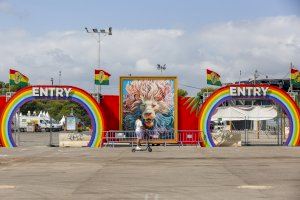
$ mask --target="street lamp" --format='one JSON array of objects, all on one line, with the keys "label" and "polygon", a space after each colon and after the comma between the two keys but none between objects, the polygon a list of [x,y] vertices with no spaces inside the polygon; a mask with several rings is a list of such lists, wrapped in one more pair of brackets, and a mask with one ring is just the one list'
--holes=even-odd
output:
[{"label": "street lamp", "polygon": [[[90,34],[97,34],[98,36],[97,43],[98,41],[98,67],[101,67],[100,56],[100,54],[101,34],[105,35],[103,36],[110,35],[111,37],[112,33],[112,27],[109,27],[106,31],[105,29],[101,29],[93,28],[90,30],[86,27],[85,28],[86,32]],[[97,101],[100,102],[100,97],[99,99],[101,92],[101,85],[98,85],[97,90],[98,90],[97,93]]]},{"label": "street lamp", "polygon": [[98,37],[97,41],[99,46],[98,47],[98,65],[100,68],[100,42],[101,34],[105,35],[104,36],[108,35],[112,35],[112,27],[109,27],[108,30],[102,29],[92,28],[90,31],[86,26],[85,28],[86,32],[90,34],[97,34],[98,36]]},{"label": "street lamp", "polygon": [[160,70],[161,71],[161,75],[163,71],[166,70],[167,66],[166,68],[166,64],[160,65],[162,64],[157,64],[157,70]]},{"label": "street lamp", "polygon": [[53,85],[54,79],[53,78],[49,79],[51,80],[51,84]]},{"label": "street lamp", "polygon": [[59,85],[61,85],[61,75],[62,75],[61,71],[59,71]]}]

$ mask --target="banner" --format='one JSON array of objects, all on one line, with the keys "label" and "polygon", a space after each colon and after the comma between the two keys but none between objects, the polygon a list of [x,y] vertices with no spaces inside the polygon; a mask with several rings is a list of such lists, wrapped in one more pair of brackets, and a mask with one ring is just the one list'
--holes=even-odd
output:
[{"label": "banner", "polygon": [[300,87],[300,71],[294,68],[291,68],[291,81],[292,85],[299,87]]},{"label": "banner", "polygon": [[211,85],[222,86],[222,84],[220,80],[220,75],[217,73],[208,69],[207,70],[207,84]]},{"label": "banner", "polygon": [[98,85],[109,85],[109,79],[111,75],[105,71],[103,70],[95,70],[95,84]]},{"label": "banner", "polygon": [[28,77],[18,71],[11,69],[10,68],[9,77],[9,84],[12,86],[16,85],[20,87],[25,87],[29,85],[29,81]]}]

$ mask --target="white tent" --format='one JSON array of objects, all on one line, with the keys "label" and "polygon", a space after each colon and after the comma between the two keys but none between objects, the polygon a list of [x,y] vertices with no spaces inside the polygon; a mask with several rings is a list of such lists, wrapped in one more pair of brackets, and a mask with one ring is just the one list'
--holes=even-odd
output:
[{"label": "white tent", "polygon": [[63,125],[65,122],[65,116],[63,116],[59,122],[60,125]]},{"label": "white tent", "polygon": [[227,107],[218,107],[213,115],[211,119],[213,121],[217,121],[220,119],[223,121],[230,121],[249,120],[259,120],[257,121],[264,120],[269,120],[275,118],[277,115],[277,111],[275,107],[273,106],[229,106]]},{"label": "white tent", "polygon": [[45,117],[48,119],[50,119],[50,116],[48,112],[45,114]]}]

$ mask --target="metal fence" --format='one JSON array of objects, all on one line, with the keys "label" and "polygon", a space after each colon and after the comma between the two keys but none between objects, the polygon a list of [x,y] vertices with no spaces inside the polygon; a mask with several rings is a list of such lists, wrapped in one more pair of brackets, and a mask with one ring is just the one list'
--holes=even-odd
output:
[{"label": "metal fence", "polygon": [[212,123],[211,131],[212,137],[217,146],[238,146],[261,145],[283,145],[285,142],[289,134],[289,121],[284,115],[280,115],[280,116],[270,120],[259,119],[253,120],[246,119],[242,120],[229,120],[220,122],[216,122]]},{"label": "metal fence", "polygon": [[[170,145],[181,145],[179,146],[188,145],[193,145],[200,146],[201,142],[200,136],[201,132],[197,130],[174,130],[170,131],[146,131],[147,133],[150,137],[149,142],[153,144],[160,144],[165,146]],[[136,132],[134,131],[127,131],[111,130],[113,131],[108,131],[104,132],[104,136],[103,145],[105,147],[109,146],[114,147],[117,145],[128,145],[133,146],[136,144],[137,140]],[[147,142],[144,140],[142,140],[142,144],[143,143]]]},{"label": "metal fence", "polygon": [[[212,139],[213,139],[216,146],[238,146],[261,145],[283,145],[285,142],[289,134],[289,120],[284,116],[280,117],[277,117],[271,120],[230,120],[212,123],[211,130]],[[201,131],[195,130],[174,130],[168,131],[147,131],[150,136],[149,142],[153,144],[158,144],[166,146],[169,145],[176,145],[180,146],[187,145],[191,145],[200,146],[203,138]],[[38,133],[32,132],[14,132],[12,135],[17,146],[59,146],[59,132],[42,132]],[[136,145],[137,139],[135,131],[128,131],[112,130],[103,132],[103,147],[128,146],[132,146]],[[80,140],[80,136],[75,138],[73,134],[69,140],[71,141]],[[84,136],[92,133],[80,133]],[[146,141],[142,139],[142,143]]]}]

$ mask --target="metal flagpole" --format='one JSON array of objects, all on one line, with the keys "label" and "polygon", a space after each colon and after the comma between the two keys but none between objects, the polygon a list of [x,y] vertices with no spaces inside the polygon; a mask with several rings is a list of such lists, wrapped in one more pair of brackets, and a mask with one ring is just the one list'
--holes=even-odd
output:
[{"label": "metal flagpole", "polygon": [[[107,32],[105,29],[101,29],[93,28],[92,31],[89,31],[87,27],[85,27],[86,32],[89,33],[98,34],[98,42],[97,40],[98,44],[98,65],[99,69],[101,67],[100,56],[101,39],[101,34],[108,35],[112,35],[112,27],[109,27]],[[97,99],[99,103],[100,101],[101,84],[101,82],[100,85],[97,85]],[[94,82],[94,91],[95,93],[95,89],[96,85]]]},{"label": "metal flagpole", "polygon": [[292,61],[290,64],[290,89],[292,93],[293,91],[293,87],[292,80],[291,73],[293,66]]},{"label": "metal flagpole", "polygon": [[[98,41],[99,45],[98,54],[98,60],[99,64],[98,62],[99,70],[101,68],[100,55],[101,42],[100,44],[101,40],[100,39],[101,32],[99,32],[98,35]],[[97,93],[98,103],[100,103],[100,99],[101,85],[98,85],[97,91],[98,89]]]}]

